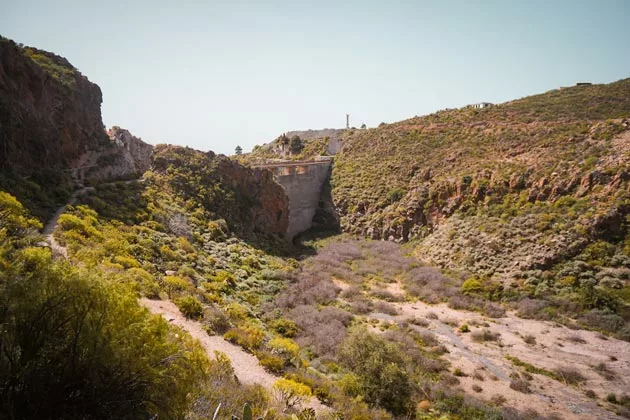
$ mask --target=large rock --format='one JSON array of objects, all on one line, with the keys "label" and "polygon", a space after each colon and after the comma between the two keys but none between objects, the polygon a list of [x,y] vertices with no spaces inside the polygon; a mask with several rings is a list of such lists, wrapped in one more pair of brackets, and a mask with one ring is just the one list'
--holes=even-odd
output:
[{"label": "large rock", "polygon": [[21,174],[28,176],[46,169],[62,170],[70,168],[86,151],[109,145],[109,141],[103,126],[100,107],[102,100],[101,90],[78,71],[64,58],[35,48],[21,47],[8,39],[0,38],[0,168],[5,169],[9,167]]},{"label": "large rock", "polygon": [[85,77],[64,58],[49,52],[30,47],[22,47],[7,39],[0,38],[0,170],[13,172],[32,179],[46,187],[50,187],[73,178],[77,181],[94,181],[99,182],[114,179],[136,177],[150,168],[152,146],[133,136],[126,130],[115,127],[108,134],[104,128],[101,115],[102,94],[100,88]]}]

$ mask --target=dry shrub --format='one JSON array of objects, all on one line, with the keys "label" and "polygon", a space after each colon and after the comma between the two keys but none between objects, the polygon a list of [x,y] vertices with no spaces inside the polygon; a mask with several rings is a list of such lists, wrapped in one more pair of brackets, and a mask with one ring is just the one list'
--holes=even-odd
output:
[{"label": "dry shrub", "polygon": [[416,261],[412,258],[404,255],[404,250],[398,244],[387,241],[369,241],[363,243],[363,247],[366,253],[378,261],[379,272],[386,277],[392,277],[399,273],[408,271]]},{"label": "dry shrub", "polygon": [[500,305],[496,303],[491,302],[487,302],[483,310],[483,313],[487,316],[491,318],[499,318],[504,317],[506,312],[504,308]]},{"label": "dry shrub", "polygon": [[360,299],[353,301],[350,305],[351,308],[354,314],[366,314],[370,312],[371,310],[370,301],[366,299]]},{"label": "dry shrub", "polygon": [[412,317],[405,320],[410,324],[426,328],[429,324],[429,321],[423,318],[416,317]]},{"label": "dry shrub", "polygon": [[577,344],[584,344],[588,341],[585,340],[581,337],[578,335],[575,334],[565,337],[565,340]]},{"label": "dry shrub", "polygon": [[491,404],[497,406],[501,406],[507,402],[507,400],[504,396],[499,394],[496,394],[492,396],[490,400]]},{"label": "dry shrub", "polygon": [[276,305],[282,308],[292,308],[300,305],[317,304],[327,304],[335,300],[340,288],[333,284],[331,280],[325,277],[321,274],[305,273],[300,278],[299,282],[291,285],[276,298]]},{"label": "dry shrub", "polygon": [[345,299],[350,299],[358,297],[356,296],[361,296],[362,294],[361,288],[355,285],[352,285],[346,289],[341,292],[340,296]]},{"label": "dry shrub", "polygon": [[553,413],[541,415],[536,411],[532,409],[527,409],[521,412],[511,407],[504,407],[501,411],[501,419],[504,420],[562,420],[562,417],[561,417],[555,413]]},{"label": "dry shrub", "polygon": [[230,322],[226,314],[221,310],[213,306],[204,308],[202,324],[206,327],[206,331],[210,332],[215,334],[222,335],[229,330],[230,326]]},{"label": "dry shrub", "polygon": [[485,328],[480,331],[474,331],[471,335],[472,340],[476,342],[498,341],[500,338],[500,333],[495,333]]},{"label": "dry shrub", "polygon": [[191,420],[204,419],[211,419],[217,407],[221,402],[221,413],[237,413],[242,412],[244,403],[250,403],[256,417],[263,415],[268,406],[268,400],[267,393],[261,385],[246,385],[238,382],[229,358],[225,354],[215,351],[215,359],[210,359],[205,381],[198,388],[194,398],[191,402],[189,411],[185,417]]},{"label": "dry shrub", "polygon": [[575,385],[586,381],[586,379],[577,369],[570,367],[562,367],[554,370],[554,373],[563,381],[568,384]]},{"label": "dry shrub", "polygon": [[386,302],[380,301],[376,301],[373,305],[373,311],[390,315],[396,315],[398,312],[396,308],[392,305]]},{"label": "dry shrub", "polygon": [[370,292],[373,297],[390,302],[399,302],[403,300],[404,300],[404,296],[396,295],[385,289],[375,289]]},{"label": "dry shrub", "polygon": [[549,302],[543,300],[526,298],[516,303],[517,309],[517,315],[522,318],[531,319],[550,319],[550,317],[542,311],[549,306]]},{"label": "dry shrub", "polygon": [[519,392],[527,394],[531,393],[531,391],[529,387],[529,383],[525,380],[519,379],[513,379],[510,384],[510,388]]},{"label": "dry shrub", "polygon": [[427,347],[431,347],[438,346],[439,342],[436,335],[433,333],[429,331],[422,331],[418,333],[420,339],[423,345]]},{"label": "dry shrub", "polygon": [[[410,359],[412,365],[428,374],[434,374],[447,370],[447,362],[443,360],[426,357],[423,351],[416,342],[419,340],[425,345],[425,340],[422,339],[422,334],[410,329],[402,330],[389,330],[382,335],[389,341],[398,343],[400,348],[404,350],[406,354]],[[435,340],[432,336],[428,341]]]},{"label": "dry shrub", "polygon": [[466,295],[456,295],[450,297],[448,301],[448,306],[453,309],[460,310],[466,310],[473,311],[477,310],[483,306],[483,301],[478,298]]},{"label": "dry shrub", "polygon": [[472,386],[472,390],[478,393],[482,392],[482,387],[476,384],[473,384]]},{"label": "dry shrub", "polygon": [[608,380],[614,380],[617,376],[605,363],[601,362],[594,367],[594,370],[603,377]]},{"label": "dry shrub", "polygon": [[[621,316],[609,312],[605,310],[593,309],[583,316],[580,320],[588,326],[592,328],[607,331],[615,332],[623,329],[624,325],[626,324],[624,320]],[[619,337],[630,342],[630,337]]]},{"label": "dry shrub", "polygon": [[349,313],[340,309],[331,307],[325,307],[321,309],[308,305],[302,305],[296,307],[289,312],[288,316],[299,326],[300,332],[297,336],[297,341],[301,347],[311,347],[319,357],[332,357],[338,346],[346,336],[346,327],[348,327],[352,319],[352,315]]},{"label": "dry shrub", "polygon": [[407,274],[404,279],[405,288],[409,294],[429,303],[439,303],[452,296],[459,295],[459,285],[450,284],[454,281],[444,275],[439,269],[431,267],[417,267],[410,270]]}]

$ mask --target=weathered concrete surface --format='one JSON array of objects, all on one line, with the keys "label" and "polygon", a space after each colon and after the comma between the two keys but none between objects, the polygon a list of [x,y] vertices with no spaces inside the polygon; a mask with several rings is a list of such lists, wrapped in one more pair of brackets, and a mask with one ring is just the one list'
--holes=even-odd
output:
[{"label": "weathered concrete surface", "polygon": [[332,159],[327,157],[320,160],[312,161],[299,161],[278,163],[260,166],[257,168],[270,170],[279,184],[283,186],[289,201],[289,223],[286,234],[287,240],[292,240],[296,235],[309,229],[312,225],[313,218],[318,208],[323,187],[328,177]]}]

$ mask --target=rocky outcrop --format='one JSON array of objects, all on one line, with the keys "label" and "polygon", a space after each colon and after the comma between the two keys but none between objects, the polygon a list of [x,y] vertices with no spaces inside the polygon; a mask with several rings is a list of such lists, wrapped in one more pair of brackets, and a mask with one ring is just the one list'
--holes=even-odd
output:
[{"label": "rocky outcrop", "polygon": [[59,204],[67,199],[70,190],[87,182],[95,183],[117,179],[125,179],[139,176],[150,167],[151,146],[134,137],[128,131],[113,127],[109,137],[104,128],[101,115],[102,94],[100,88],[85,77],[64,58],[32,47],[24,47],[0,36],[0,189],[6,190],[17,196],[37,216],[47,218]]},{"label": "rocky outcrop", "polygon": [[64,58],[48,52],[28,47],[21,47],[9,40],[2,38],[0,42],[0,168],[6,170],[11,169],[24,176],[34,176],[47,170],[66,170],[86,152],[110,144],[103,126],[100,107],[102,100],[101,90],[78,71]]},{"label": "rocky outcrop", "polygon": [[[605,173],[595,170],[582,174],[577,173],[551,179],[544,177],[539,178],[527,172],[512,175],[507,179],[494,172],[485,171],[468,178],[458,180],[433,182],[429,180],[415,185],[399,200],[382,209],[373,209],[367,206],[359,206],[354,213],[342,211],[342,228],[346,231],[363,235],[376,239],[404,241],[424,237],[457,211],[463,211],[487,203],[499,203],[508,194],[525,194],[528,203],[545,202],[553,202],[562,197],[582,198],[596,190],[600,194],[611,195],[613,191],[627,188],[629,176],[622,168],[618,173]],[[343,199],[339,199],[336,204],[343,207]]]},{"label": "rocky outcrop", "polygon": [[215,156],[218,162],[218,171],[222,184],[229,186],[244,202],[239,204],[251,203],[249,209],[251,216],[252,225],[254,229],[280,236],[285,236],[289,226],[289,202],[282,187],[275,181],[271,172],[265,171],[253,170],[223,156],[224,155]]},{"label": "rocky outcrop", "polygon": [[254,170],[224,156],[210,152],[206,153],[185,147],[166,145],[157,145],[154,151],[152,171],[148,183],[155,182],[166,193],[190,204],[198,206],[206,212],[209,219],[224,219],[231,231],[247,236],[252,233],[260,232],[281,237],[285,236],[289,223],[289,203],[282,186],[274,181],[273,174],[269,171]]},{"label": "rocky outcrop", "polygon": [[74,173],[78,181],[96,183],[116,179],[137,178],[150,169],[153,146],[132,135],[128,130],[115,126],[107,132],[110,140],[109,144],[87,152],[73,163],[73,167],[78,168]]}]

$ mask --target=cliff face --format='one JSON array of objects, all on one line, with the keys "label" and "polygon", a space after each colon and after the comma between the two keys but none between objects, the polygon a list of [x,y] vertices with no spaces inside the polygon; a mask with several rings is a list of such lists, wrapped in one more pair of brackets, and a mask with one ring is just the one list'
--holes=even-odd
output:
[{"label": "cliff face", "polygon": [[100,106],[102,99],[101,89],[78,72],[66,59],[34,48],[21,48],[8,39],[0,39],[0,166],[5,169],[9,166],[22,175],[30,175],[45,169],[67,169],[87,151],[110,143],[102,123]]},{"label": "cliff face", "polygon": [[[562,272],[561,264],[570,265],[577,261],[597,261],[591,272],[601,272],[601,277],[630,263],[630,232],[628,228],[630,189],[630,78],[610,84],[565,88],[479,110],[469,108],[446,110],[373,129],[350,131],[344,139],[344,148],[336,157],[331,179],[333,199],[344,231],[379,239],[415,242],[418,256],[428,262],[453,269],[465,269],[479,275],[513,279],[530,271],[546,272],[548,277]],[[592,258],[598,252],[605,256]]]},{"label": "cliff face", "polygon": [[0,38],[0,190],[9,191],[26,204],[33,213],[45,219],[56,207],[65,202],[72,186],[86,182],[99,182],[116,179],[136,177],[149,169],[152,147],[124,130],[114,127],[109,134],[105,132],[101,116],[102,93],[99,87],[88,80],[63,57],[31,47],[22,47],[7,39]]},{"label": "cliff face", "polygon": [[86,181],[94,183],[115,179],[136,178],[151,168],[151,159],[153,152],[153,146],[143,142],[140,138],[133,136],[128,130],[115,126],[108,131],[109,144],[87,152],[74,162],[74,167],[84,168],[75,172],[78,181]]},{"label": "cliff face", "polygon": [[154,182],[161,187],[161,193],[177,197],[181,204],[194,207],[204,212],[209,219],[223,218],[232,231],[247,235],[254,232],[261,232],[277,236],[284,236],[288,227],[288,200],[282,187],[274,181],[273,176],[270,171],[255,171],[236,162],[222,155],[216,155],[211,152],[205,153],[184,147],[165,145],[157,145],[155,149],[152,172],[149,173],[150,182]]}]

